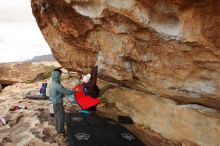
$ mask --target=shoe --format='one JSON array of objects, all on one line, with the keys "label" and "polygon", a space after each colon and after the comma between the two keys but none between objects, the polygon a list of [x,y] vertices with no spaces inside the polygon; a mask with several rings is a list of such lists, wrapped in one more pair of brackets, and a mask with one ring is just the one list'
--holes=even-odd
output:
[{"label": "shoe", "polygon": [[50,117],[54,117],[54,113],[50,113],[49,115]]},{"label": "shoe", "polygon": [[67,133],[66,135],[64,130],[63,135],[62,142],[67,143],[68,141]]},{"label": "shoe", "polygon": [[79,110],[79,113],[89,114],[88,115],[92,114],[91,111],[85,110]]}]

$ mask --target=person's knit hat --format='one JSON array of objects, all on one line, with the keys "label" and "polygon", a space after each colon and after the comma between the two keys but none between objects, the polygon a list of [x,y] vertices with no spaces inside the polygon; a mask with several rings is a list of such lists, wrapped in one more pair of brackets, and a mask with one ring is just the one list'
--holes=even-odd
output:
[{"label": "person's knit hat", "polygon": [[62,70],[60,69],[63,67],[57,67],[59,68],[56,68],[52,71],[57,71],[61,74],[62,74]]},{"label": "person's knit hat", "polygon": [[83,76],[82,81],[84,83],[88,83],[91,77],[91,74],[86,74],[88,75]]}]

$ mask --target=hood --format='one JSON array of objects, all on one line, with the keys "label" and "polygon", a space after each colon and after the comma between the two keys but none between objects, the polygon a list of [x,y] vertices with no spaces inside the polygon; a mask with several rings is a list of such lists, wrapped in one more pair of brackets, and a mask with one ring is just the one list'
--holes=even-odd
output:
[{"label": "hood", "polygon": [[52,75],[52,81],[54,81],[58,83],[60,83],[60,81],[61,73],[57,71],[53,71],[51,77]]},{"label": "hood", "polygon": [[47,83],[42,83],[42,87],[47,87]]}]

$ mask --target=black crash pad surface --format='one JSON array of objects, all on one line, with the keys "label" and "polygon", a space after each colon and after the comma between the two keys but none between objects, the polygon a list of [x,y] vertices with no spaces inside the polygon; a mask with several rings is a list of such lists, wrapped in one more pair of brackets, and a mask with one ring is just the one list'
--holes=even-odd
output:
[{"label": "black crash pad surface", "polygon": [[71,126],[75,127],[80,126],[87,126],[89,125],[87,120],[87,116],[89,115],[78,113],[70,113],[66,115],[66,120],[67,126]]},{"label": "black crash pad surface", "polygon": [[129,132],[129,131],[113,120],[108,118],[104,118],[93,115],[88,115],[79,113],[75,113],[75,114],[71,113],[66,115],[67,123],[67,129],[70,146],[145,146],[143,142],[139,140],[136,136]]},{"label": "black crash pad surface", "polygon": [[94,135],[90,127],[91,126],[78,126],[74,127],[68,127],[67,134],[68,132],[68,137],[70,144],[70,146],[98,146],[98,145],[94,139],[95,139]]}]

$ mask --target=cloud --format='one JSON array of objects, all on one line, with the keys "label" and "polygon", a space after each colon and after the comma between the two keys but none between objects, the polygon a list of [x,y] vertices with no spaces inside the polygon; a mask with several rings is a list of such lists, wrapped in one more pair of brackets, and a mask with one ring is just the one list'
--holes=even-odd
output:
[{"label": "cloud", "polygon": [[18,60],[19,61],[29,59],[35,56],[45,54],[50,54],[51,52],[40,31],[37,27],[36,25],[34,28],[32,23],[1,23],[0,26],[0,62],[16,61]]},{"label": "cloud", "polygon": [[51,54],[51,52],[38,27],[32,14],[30,3],[30,0],[9,0],[5,1],[0,1],[0,62],[4,62],[19,61],[29,59],[35,56],[46,54]]},{"label": "cloud", "polygon": [[17,22],[32,21],[34,20],[34,16],[33,18],[31,7],[30,0],[4,0],[0,1],[0,22]]}]

